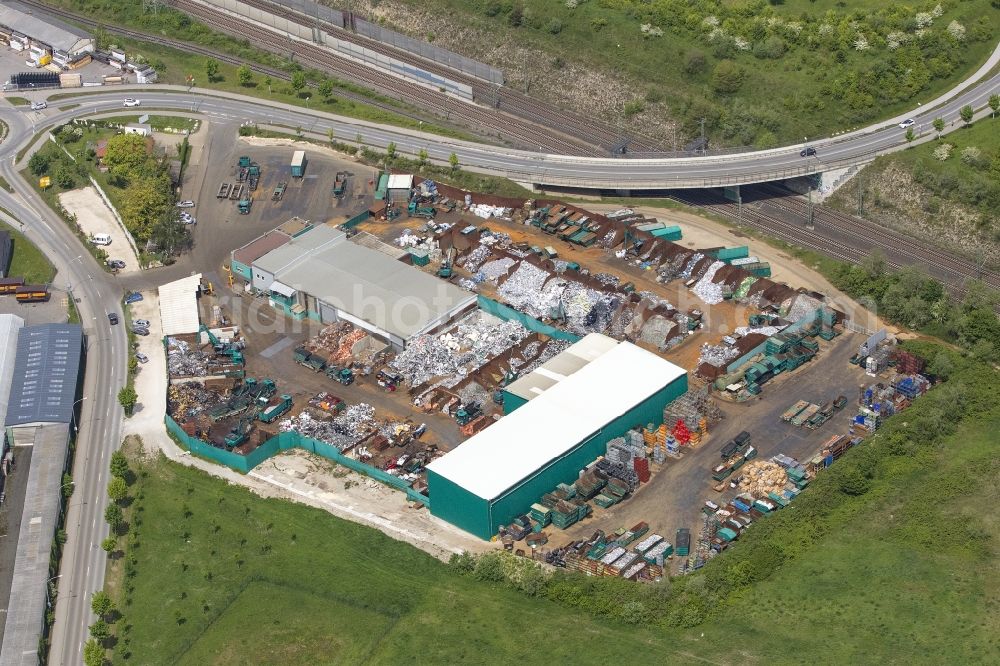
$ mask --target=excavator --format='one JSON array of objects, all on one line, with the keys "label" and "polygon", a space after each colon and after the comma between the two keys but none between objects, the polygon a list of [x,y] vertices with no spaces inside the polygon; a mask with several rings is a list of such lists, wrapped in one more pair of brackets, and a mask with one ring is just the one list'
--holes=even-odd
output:
[{"label": "excavator", "polygon": [[215,353],[222,355],[227,355],[233,363],[240,364],[244,364],[244,357],[241,350],[241,343],[236,342],[224,343],[218,337],[213,334],[207,326],[203,324],[200,328],[200,331],[205,333],[213,347]]}]

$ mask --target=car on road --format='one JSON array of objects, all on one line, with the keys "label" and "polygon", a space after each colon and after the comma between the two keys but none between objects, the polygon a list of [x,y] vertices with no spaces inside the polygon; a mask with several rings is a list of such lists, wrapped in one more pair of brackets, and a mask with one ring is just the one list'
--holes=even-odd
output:
[{"label": "car on road", "polygon": [[32,111],[38,111],[43,110],[47,108],[47,103],[44,101],[33,101],[30,107]]},{"label": "car on road", "polygon": [[899,127],[902,128],[908,128],[914,125],[915,121],[912,119],[907,119],[899,123]]},{"label": "car on road", "polygon": [[119,319],[117,314],[112,312],[113,313],[108,313],[108,318],[111,325],[116,325],[119,323]]},{"label": "car on road", "polygon": [[137,319],[132,321],[133,326],[141,328],[150,328],[150,321],[143,319]]},{"label": "car on road", "polygon": [[136,107],[140,106],[141,103],[140,100],[133,98],[125,98],[124,103],[123,101],[123,106],[127,108]]},{"label": "car on road", "polygon": [[135,335],[147,336],[151,333],[148,328],[133,326],[132,331]]},{"label": "car on road", "polygon": [[138,302],[143,300],[142,294],[138,292],[128,292],[125,297],[125,304],[130,304]]},{"label": "car on road", "polygon": [[816,156],[817,152],[815,148],[810,146],[806,146],[800,153],[800,156],[803,157]]},{"label": "car on road", "polygon": [[106,262],[109,268],[118,270],[123,269],[127,266],[124,261],[119,259],[110,259]]},{"label": "car on road", "polygon": [[148,356],[141,352],[135,352],[134,357],[141,363],[147,363],[149,359]]},{"label": "car on road", "polygon": [[176,206],[179,208],[191,208],[195,207],[195,202],[191,200],[184,200],[177,203]]}]

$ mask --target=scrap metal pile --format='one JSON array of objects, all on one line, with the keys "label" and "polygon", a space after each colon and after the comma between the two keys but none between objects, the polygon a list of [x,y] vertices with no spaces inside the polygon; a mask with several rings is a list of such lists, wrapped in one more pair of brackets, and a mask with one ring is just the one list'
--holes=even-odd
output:
[{"label": "scrap metal pile", "polygon": [[315,418],[306,411],[279,423],[279,430],[283,432],[296,432],[307,437],[331,444],[342,452],[348,450],[372,433],[382,425],[375,418],[375,409],[364,402],[349,407],[331,420],[323,420]]},{"label": "scrap metal pile", "polygon": [[721,285],[713,282],[716,272],[727,264],[721,261],[716,261],[710,265],[701,278],[691,289],[704,303],[711,305],[717,304],[723,302],[723,293]]},{"label": "scrap metal pile", "polygon": [[208,374],[208,368],[210,357],[197,348],[182,340],[172,337],[167,337],[167,363],[169,374],[176,377],[193,376],[204,376]]},{"label": "scrap metal pile", "polygon": [[410,340],[406,348],[389,363],[392,369],[401,374],[411,386],[417,386],[437,377],[462,377],[530,336],[530,331],[517,322],[502,320],[480,311],[471,314],[441,336],[421,335]]},{"label": "scrap metal pile", "polygon": [[707,343],[702,345],[698,362],[698,364],[705,363],[718,367],[725,367],[731,361],[736,359],[740,354],[739,350],[736,346],[724,344],[720,345],[712,345]]},{"label": "scrap metal pile", "polygon": [[194,417],[206,412],[222,402],[222,397],[217,391],[206,389],[200,382],[186,382],[186,383],[168,386],[167,395],[167,412],[175,421],[180,422],[190,417]]},{"label": "scrap metal pile", "polygon": [[346,365],[352,363],[352,350],[356,343],[365,337],[368,333],[346,322],[338,322],[323,328],[318,334],[307,341],[304,346],[311,354],[318,355],[332,365]]}]

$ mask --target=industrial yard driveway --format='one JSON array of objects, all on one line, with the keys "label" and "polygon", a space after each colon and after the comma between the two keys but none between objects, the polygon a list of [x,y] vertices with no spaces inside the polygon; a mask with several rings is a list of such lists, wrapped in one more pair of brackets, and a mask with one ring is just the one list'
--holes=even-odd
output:
[{"label": "industrial yard driveway", "polygon": [[126,231],[116,219],[114,214],[108,207],[94,187],[88,186],[59,194],[59,202],[67,212],[75,217],[79,226],[88,237],[103,233],[110,235],[112,242],[110,246],[102,246],[109,258],[122,260],[126,263],[122,273],[137,273],[140,269],[137,254]]}]

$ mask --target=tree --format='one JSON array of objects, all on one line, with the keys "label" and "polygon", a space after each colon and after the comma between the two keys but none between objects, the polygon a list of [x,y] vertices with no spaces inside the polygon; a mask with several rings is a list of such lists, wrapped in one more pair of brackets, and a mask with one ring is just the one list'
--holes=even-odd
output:
[{"label": "tree", "polygon": [[960,117],[966,125],[970,125],[974,115],[974,111],[971,105],[964,105],[960,110]]},{"label": "tree", "polygon": [[306,77],[304,73],[300,71],[296,71],[298,72],[293,73],[291,80],[291,86],[294,91],[298,94],[306,85]]},{"label": "tree", "polygon": [[73,165],[64,160],[60,160],[52,175],[53,181],[60,187],[64,189],[70,189],[74,187],[76,183],[76,173]]},{"label": "tree", "polygon": [[452,171],[456,171],[459,166],[459,159],[456,153],[452,152],[449,156],[448,160]]},{"label": "tree", "polygon": [[940,136],[943,131],[945,127],[945,122],[943,118],[938,117],[933,120],[932,125],[937,134],[937,139],[940,139]]},{"label": "tree", "polygon": [[272,85],[272,80],[271,76],[267,75],[264,79],[264,84],[267,86],[269,94],[273,91],[271,89]]},{"label": "tree", "polygon": [[743,83],[745,72],[738,64],[731,60],[721,60],[713,70],[711,77],[711,85],[714,90],[721,94],[731,94],[737,92]]},{"label": "tree", "polygon": [[115,502],[122,502],[127,496],[128,488],[124,478],[117,476],[113,476],[111,480],[108,484],[107,491],[110,499]]},{"label": "tree", "polygon": [[327,136],[328,140],[331,144],[334,143],[335,133],[333,128],[332,127],[327,129]]},{"label": "tree", "polygon": [[237,70],[238,79],[240,84],[245,87],[249,87],[253,82],[253,73],[250,67],[245,62]]},{"label": "tree", "polygon": [[334,86],[332,81],[328,78],[324,78],[319,84],[318,89],[319,94],[325,99],[329,99],[332,95]]},{"label": "tree", "polygon": [[397,149],[395,142],[388,142],[386,149],[386,155],[389,161],[393,161],[396,155]]},{"label": "tree", "polygon": [[219,71],[219,63],[215,60],[210,58],[206,60],[205,67],[206,75],[209,82],[213,82],[217,76]]},{"label": "tree", "polygon": [[129,473],[129,468],[127,459],[123,452],[119,451],[113,451],[110,462],[110,470],[112,474],[126,479]]},{"label": "tree", "polygon": [[[119,212],[125,225],[138,241],[144,242],[150,239],[154,225],[165,216],[171,208],[170,192],[171,188],[169,178],[164,172],[158,175],[133,182],[120,196]],[[183,229],[184,227],[171,220],[174,225]]]},{"label": "tree", "polygon": [[104,648],[94,639],[89,639],[84,646],[83,653],[83,657],[85,666],[102,666],[105,662],[104,656],[105,652]]},{"label": "tree", "polygon": [[127,184],[133,180],[140,179],[144,172],[144,168],[150,157],[148,153],[145,138],[135,134],[119,134],[108,139],[104,160],[111,176],[120,184]]},{"label": "tree", "polygon": [[99,642],[101,642],[108,639],[111,634],[109,625],[103,619],[99,619],[89,627],[90,635]]},{"label": "tree", "polygon": [[116,549],[117,545],[117,539],[113,536],[109,536],[102,540],[101,544],[101,548],[110,556]]},{"label": "tree", "polygon": [[905,134],[905,138],[908,143],[913,141],[916,137],[912,127],[908,128]]},{"label": "tree", "polygon": [[418,163],[420,167],[424,166],[428,163],[429,155],[427,149],[421,148],[418,154]]},{"label": "tree", "polygon": [[988,104],[991,110],[991,118],[994,117],[997,112],[1000,111],[1000,94],[992,94],[988,100]]},{"label": "tree", "polygon": [[104,618],[110,614],[115,610],[114,603],[108,594],[103,590],[99,590],[93,594],[91,604],[92,611],[100,618]]},{"label": "tree", "polygon": [[72,496],[74,490],[74,486],[72,478],[69,474],[64,473],[62,479],[62,485],[61,487],[63,496],[67,499]]},{"label": "tree", "polygon": [[126,386],[121,388],[118,394],[118,400],[125,412],[126,416],[131,416],[137,400],[137,394],[133,387]]},{"label": "tree", "polygon": [[47,155],[37,151],[30,159],[28,165],[32,173],[37,176],[41,176],[47,172],[50,164],[50,159]]},{"label": "tree", "polygon": [[113,503],[108,505],[105,511],[105,521],[113,528],[118,528],[122,523],[124,518],[121,508],[116,504]]}]

